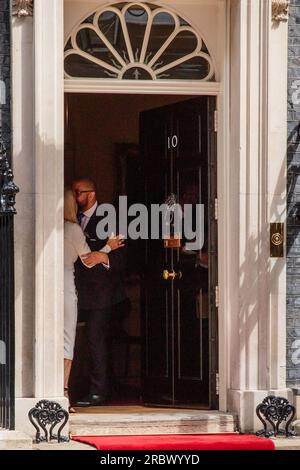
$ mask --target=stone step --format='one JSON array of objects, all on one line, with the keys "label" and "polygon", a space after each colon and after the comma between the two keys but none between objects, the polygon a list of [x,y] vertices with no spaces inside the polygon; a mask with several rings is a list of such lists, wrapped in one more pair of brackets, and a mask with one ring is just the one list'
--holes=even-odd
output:
[{"label": "stone step", "polygon": [[12,431],[4,430],[0,428],[0,451],[5,450],[32,450],[32,439],[28,435],[18,431]]},{"label": "stone step", "polygon": [[70,415],[70,431],[72,436],[95,435],[146,435],[167,434],[195,434],[218,433],[231,433],[237,431],[237,419],[235,414],[216,411],[190,410],[172,410],[138,412],[134,411],[128,411],[124,412],[117,412],[78,413]]}]

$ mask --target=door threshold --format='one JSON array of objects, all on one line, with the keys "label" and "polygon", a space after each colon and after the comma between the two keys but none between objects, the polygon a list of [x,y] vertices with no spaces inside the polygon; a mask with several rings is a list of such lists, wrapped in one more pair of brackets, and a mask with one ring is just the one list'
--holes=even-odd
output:
[{"label": "door threshold", "polygon": [[194,403],[196,404],[189,404],[185,403],[181,404],[172,403],[168,404],[161,404],[149,403],[145,403],[141,406],[147,407],[158,408],[169,408],[176,409],[205,410],[210,410],[210,409],[209,405]]},{"label": "door threshold", "polygon": [[140,404],[136,405],[108,405],[85,407],[75,407],[76,413],[70,416],[82,415],[103,414],[131,414],[142,413],[147,414],[165,412],[174,414],[186,411],[187,412],[199,411],[208,412],[218,413],[218,410],[212,410],[207,407],[204,409],[203,405],[198,407],[192,407],[188,405],[177,406],[167,405]]}]

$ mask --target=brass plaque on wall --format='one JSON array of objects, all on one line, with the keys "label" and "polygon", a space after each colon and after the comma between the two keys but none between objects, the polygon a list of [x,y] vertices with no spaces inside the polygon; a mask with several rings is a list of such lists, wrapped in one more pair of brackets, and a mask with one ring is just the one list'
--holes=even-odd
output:
[{"label": "brass plaque on wall", "polygon": [[283,257],[284,255],[284,223],[270,223],[270,257],[279,258]]}]

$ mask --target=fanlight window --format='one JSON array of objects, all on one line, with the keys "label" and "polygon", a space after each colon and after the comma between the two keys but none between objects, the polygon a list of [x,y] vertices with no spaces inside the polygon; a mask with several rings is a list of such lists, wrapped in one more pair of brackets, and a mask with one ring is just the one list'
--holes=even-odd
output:
[{"label": "fanlight window", "polygon": [[98,10],[80,24],[72,33],[65,48],[65,77],[71,78],[125,79],[134,80],[165,80],[163,79],[214,81],[214,70],[212,61],[206,46],[195,30],[182,18],[170,11],[152,4],[140,4],[123,2]]}]

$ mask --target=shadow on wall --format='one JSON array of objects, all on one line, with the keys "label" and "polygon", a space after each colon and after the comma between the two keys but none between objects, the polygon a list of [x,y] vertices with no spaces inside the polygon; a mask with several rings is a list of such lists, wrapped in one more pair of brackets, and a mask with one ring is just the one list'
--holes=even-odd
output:
[{"label": "shadow on wall", "polygon": [[[37,293],[40,303],[44,301],[44,290],[51,288],[52,277],[41,279],[37,278],[36,269],[43,264],[49,264],[49,274],[52,270],[54,261],[55,267],[60,268],[58,272],[63,273],[63,235],[61,239],[61,247],[57,243],[57,232],[63,234],[63,168],[60,173],[54,169],[63,164],[63,160],[55,162],[54,158],[57,154],[56,146],[42,139],[37,129],[35,137],[36,148],[43,148],[43,155],[39,156],[45,158],[50,171],[46,171],[48,178],[43,181],[39,180],[39,189],[43,194],[37,194],[36,178],[43,178],[42,174],[34,176],[34,160],[31,155],[31,162],[24,160],[22,152],[14,156],[15,169],[15,182],[21,190],[16,199],[15,234],[15,295],[16,317],[16,365],[23,365],[16,369],[16,397],[32,397],[35,393],[35,363],[36,329],[35,316]],[[46,336],[54,328],[63,312],[54,307],[50,316],[51,306],[47,305],[47,316],[40,324]],[[38,244],[36,239],[37,205],[42,212],[44,205],[49,204],[53,210],[39,214],[44,218],[44,232],[39,234],[40,239]],[[60,290],[56,292],[53,286],[51,296],[53,306],[63,292],[63,283]],[[55,384],[57,371],[53,368],[46,373],[52,375]],[[28,138],[26,130],[22,128],[22,142]],[[39,281],[40,291],[36,292],[36,281]],[[55,204],[56,194],[61,194],[60,198]],[[57,178],[50,177],[56,172]],[[25,119],[26,110],[24,106],[23,111]],[[52,340],[52,348],[57,347]],[[61,354],[63,365],[63,348]],[[44,272],[47,273],[47,265]]]},{"label": "shadow on wall", "polygon": [[[279,361],[281,332],[272,326],[278,325],[280,313],[280,307],[281,275],[285,267],[285,258],[274,259],[270,263],[269,230],[269,220],[284,220],[286,206],[285,199],[286,166],[284,160],[277,178],[277,183],[271,200],[270,213],[265,199],[268,195],[268,165],[259,163],[261,187],[259,195],[251,194],[253,172],[251,170],[251,156],[249,151],[246,164],[246,178],[245,193],[239,195],[240,206],[238,210],[241,220],[238,221],[241,239],[245,249],[241,259],[235,260],[239,276],[238,315],[238,322],[232,317],[232,338],[231,347],[233,379],[233,384],[239,384],[238,375],[245,373],[243,378],[246,388],[252,390],[257,380],[259,389],[266,390],[278,383],[278,377],[272,371],[272,363],[270,355],[266,349],[269,342],[270,328],[272,332],[272,349],[271,353],[274,360]],[[243,362],[248,364],[244,372],[240,372]],[[235,329],[238,325],[238,337]],[[271,295],[266,297],[266,291]],[[240,191],[237,186],[236,191]],[[233,221],[236,226],[237,221]],[[239,354],[235,354],[238,349]],[[256,337],[256,341],[252,340]]]}]

